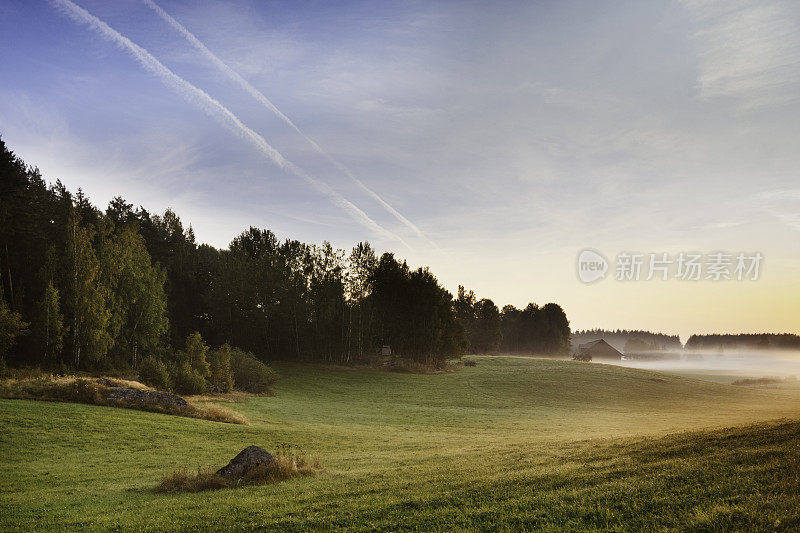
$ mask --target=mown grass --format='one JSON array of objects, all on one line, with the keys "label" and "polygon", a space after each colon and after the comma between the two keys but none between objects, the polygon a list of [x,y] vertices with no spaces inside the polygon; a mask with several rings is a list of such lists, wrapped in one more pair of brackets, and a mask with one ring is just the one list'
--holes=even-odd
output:
[{"label": "mown grass", "polygon": [[138,382],[113,378],[83,378],[56,376],[43,374],[34,378],[0,380],[0,398],[65,402],[72,402],[132,409],[237,424],[248,424],[247,419],[239,413],[226,407],[205,403],[201,405],[188,404],[183,406],[115,399],[109,399],[108,396],[113,387],[124,387],[140,389],[150,388]]},{"label": "mown grass", "polygon": [[[134,529],[138,530],[235,529],[306,530],[333,529],[370,530],[656,530],[791,530],[800,528],[799,423],[773,419],[800,416],[797,392],[737,387],[612,366],[519,358],[480,358],[477,365],[452,373],[415,375],[358,369],[276,365],[281,377],[275,397],[255,397],[232,405],[252,421],[249,427],[88,405],[0,400],[0,529]],[[198,466],[207,469],[221,466],[246,446],[254,443],[270,451],[287,441],[320,458],[326,467],[316,476],[296,477],[280,483],[198,492],[155,493],[165,472]]]}]

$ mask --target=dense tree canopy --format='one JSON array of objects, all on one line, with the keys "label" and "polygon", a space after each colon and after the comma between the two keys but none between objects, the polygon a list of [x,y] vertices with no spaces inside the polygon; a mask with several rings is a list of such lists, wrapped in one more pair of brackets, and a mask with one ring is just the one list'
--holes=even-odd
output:
[{"label": "dense tree canopy", "polygon": [[[183,390],[202,389],[229,390],[230,365],[254,366],[238,355],[241,348],[264,360],[283,359],[347,363],[371,359],[387,344],[396,355],[429,364],[466,353],[493,353],[499,350],[562,353],[569,340],[569,323],[560,307],[550,303],[540,309],[532,303],[523,312],[507,306],[501,313],[491,299],[478,299],[461,286],[455,299],[427,268],[413,269],[390,253],[378,255],[368,242],[357,244],[349,254],[327,243],[312,245],[289,239],[281,241],[271,231],[252,227],[235,237],[226,250],[197,244],[191,227],[186,228],[173,210],[155,215],[116,196],[102,213],[79,191],[73,195],[59,182],[48,186],[35,168],[28,167],[0,142],[0,356],[12,363],[88,369],[142,369],[154,382],[175,379]],[[231,346],[209,351],[210,346]]]},{"label": "dense tree canopy", "polygon": [[730,349],[791,349],[795,350],[800,349],[800,335],[785,333],[781,334],[719,334],[693,335],[687,340],[686,349],[711,349],[715,350]]},{"label": "dense tree canopy", "polygon": [[662,350],[681,350],[683,346],[678,336],[639,330],[628,330],[620,329],[614,330],[592,329],[590,330],[579,330],[574,332],[572,336],[572,342],[573,346],[602,338],[618,350],[627,350],[626,345],[630,340],[639,341],[647,345],[646,350],[639,345],[639,348],[635,348],[638,344],[634,344],[634,349],[631,351]]},{"label": "dense tree canopy", "polygon": [[570,332],[569,323],[563,309],[557,304],[549,303],[540,308],[535,303],[529,303],[524,310],[520,310],[510,304],[503,307],[501,315],[501,327],[502,335],[501,350],[506,352],[514,353],[566,354],[570,351]]}]

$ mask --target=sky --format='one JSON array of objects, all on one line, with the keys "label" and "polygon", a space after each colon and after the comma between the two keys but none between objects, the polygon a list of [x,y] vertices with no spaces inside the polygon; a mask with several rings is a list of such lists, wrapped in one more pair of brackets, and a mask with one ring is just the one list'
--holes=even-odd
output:
[{"label": "sky", "polygon": [[[800,333],[800,1],[706,1],[372,2],[109,0],[0,0],[0,134],[8,146],[52,181],[59,179],[74,192],[79,186],[98,207],[118,195],[153,212],[173,208],[201,241],[223,248],[249,225],[272,229],[278,237],[350,248],[361,240],[432,271],[454,293],[460,283],[500,305],[556,302],[564,307],[573,328],[647,329],[673,334],[767,331]],[[719,253],[764,255],[757,281],[615,280],[615,260],[620,253]],[[612,262],[607,278],[587,285],[577,277],[577,255],[586,248],[598,251]]]}]

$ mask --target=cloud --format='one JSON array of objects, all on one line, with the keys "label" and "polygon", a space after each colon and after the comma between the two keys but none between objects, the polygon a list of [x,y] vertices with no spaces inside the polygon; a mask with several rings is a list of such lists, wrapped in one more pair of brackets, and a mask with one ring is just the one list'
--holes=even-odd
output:
[{"label": "cloud", "polygon": [[696,19],[699,27],[695,37],[701,47],[698,82],[701,97],[708,99],[726,97],[738,99],[746,109],[797,100],[800,95],[800,3],[795,1],[769,0],[758,2],[747,2],[723,0],[684,0],[685,4]]},{"label": "cloud", "polygon": [[796,231],[800,231],[800,189],[781,189],[775,190],[764,191],[757,196],[762,200],[764,210],[771,215],[775,217],[790,228]]},{"label": "cloud", "polygon": [[143,48],[133,42],[84,9],[68,0],[52,0],[51,3],[77,22],[85,24],[95,31],[127,52],[144,68],[180,95],[188,102],[198,107],[221,124],[255,147],[265,156],[281,168],[303,179],[315,189],[349,214],[353,219],[377,234],[399,241],[410,248],[404,240],[376,223],[360,209],[325,183],[313,177],[287,159],[270,145],[263,137],[247,126],[233,113],[206,93],[171,71]]},{"label": "cloud", "polygon": [[161,18],[182,35],[196,49],[219,70],[238,85],[247,93],[262,105],[273,113],[302,137],[316,152],[324,157],[363,191],[412,231],[431,245],[436,246],[420,229],[353,174],[351,170],[327,152],[308,136],[290,119],[282,112],[260,91],[229,66],[217,56],[189,30],[152,0],[142,0],[146,5],[157,13]]}]

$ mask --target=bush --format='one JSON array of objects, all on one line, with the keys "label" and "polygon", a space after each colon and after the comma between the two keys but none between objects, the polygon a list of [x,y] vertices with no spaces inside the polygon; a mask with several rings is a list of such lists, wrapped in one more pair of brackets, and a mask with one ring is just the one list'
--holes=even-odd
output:
[{"label": "bush", "polygon": [[61,401],[74,402],[92,404],[100,404],[104,399],[107,388],[93,380],[80,378],[65,386],[57,385],[51,388],[53,396]]},{"label": "bush", "polygon": [[206,380],[187,360],[184,363],[178,366],[176,374],[174,378],[175,389],[179,394],[195,395],[205,393],[207,384]]},{"label": "bush", "polygon": [[251,353],[235,348],[230,348],[230,358],[234,384],[237,389],[248,392],[255,393],[266,393],[271,392],[271,386],[277,381],[277,375],[271,368],[255,358]]},{"label": "bush", "polygon": [[477,362],[475,360],[469,359],[468,360],[464,360],[464,362],[463,363],[465,367],[473,367],[477,366]]},{"label": "bush", "polygon": [[172,388],[172,381],[167,366],[161,361],[151,356],[144,359],[140,365],[139,372],[139,381],[158,390],[170,391]]},{"label": "bush", "polygon": [[210,365],[210,375],[209,380],[210,390],[214,392],[230,392],[233,388],[233,378],[231,368],[231,348],[228,344],[224,344],[217,349],[209,352],[208,357]]},{"label": "bush", "polygon": [[194,371],[204,378],[210,377],[210,367],[206,359],[206,355],[208,351],[209,347],[204,343],[200,333],[196,332],[186,337],[185,350],[178,352],[178,359],[182,362],[188,362]]}]

